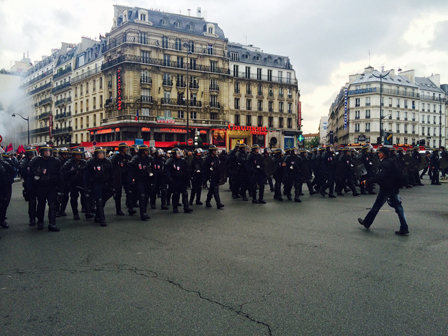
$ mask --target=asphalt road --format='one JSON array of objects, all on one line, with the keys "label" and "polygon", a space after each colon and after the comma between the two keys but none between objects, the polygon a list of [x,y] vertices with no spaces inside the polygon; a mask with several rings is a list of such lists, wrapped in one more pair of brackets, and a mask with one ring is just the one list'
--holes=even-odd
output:
[{"label": "asphalt road", "polygon": [[15,182],[13,199],[8,213],[10,229],[0,231],[0,335],[446,335],[448,331],[448,209],[447,205],[448,185],[420,187],[401,191],[403,203],[411,234],[407,237],[396,236],[393,231],[399,228],[398,217],[386,203],[369,232],[357,224],[357,217],[363,217],[374,202],[374,196],[322,198],[318,195],[304,196],[302,204],[274,201],[270,192],[265,196],[269,204],[259,205],[232,200],[226,186],[220,190],[226,210],[196,206],[193,214],[174,214],[170,211],[151,210],[149,222],[141,222],[138,216],[115,217],[113,204],[110,200],[105,211],[109,226],[104,228],[90,220],[72,221],[70,208],[68,217],[58,219],[59,233],[40,231],[27,225],[27,206],[21,195],[20,184]]}]

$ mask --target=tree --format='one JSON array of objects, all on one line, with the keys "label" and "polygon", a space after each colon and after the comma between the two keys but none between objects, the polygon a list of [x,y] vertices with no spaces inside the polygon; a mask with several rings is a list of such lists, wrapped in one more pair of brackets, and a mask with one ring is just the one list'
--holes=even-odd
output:
[{"label": "tree", "polygon": [[310,141],[310,147],[312,146],[314,148],[319,147],[320,141],[319,143],[319,138],[320,137],[316,136]]}]

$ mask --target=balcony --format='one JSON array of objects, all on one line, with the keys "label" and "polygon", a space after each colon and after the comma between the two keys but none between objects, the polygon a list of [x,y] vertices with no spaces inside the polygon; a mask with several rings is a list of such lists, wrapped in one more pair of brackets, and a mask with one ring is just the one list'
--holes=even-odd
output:
[{"label": "balcony", "polygon": [[49,117],[51,113],[52,112],[43,112],[45,113],[41,113],[39,116],[39,120],[43,120],[44,119],[49,118]]},{"label": "balcony", "polygon": [[22,84],[19,88],[21,89],[25,88],[25,87],[35,83],[42,79],[46,78],[48,76],[53,74],[53,70],[48,70],[48,71],[42,74],[26,83]]},{"label": "balcony", "polygon": [[268,108],[269,112],[274,112],[273,108],[269,108],[269,110]]},{"label": "balcony", "polygon": [[65,69],[61,70],[58,70],[56,74],[53,76],[53,80],[57,80],[56,79],[61,77],[72,71],[72,69],[71,65]]},{"label": "balcony", "polygon": [[153,103],[153,97],[151,96],[141,96],[141,102],[144,103]]},{"label": "balcony", "polygon": [[264,98],[263,93],[262,91],[258,91],[257,94],[257,98],[262,99]]},{"label": "balcony", "polygon": [[[186,102],[182,99],[181,99],[162,98],[161,99],[161,104],[164,105],[171,105],[182,106],[186,106]],[[203,102],[199,101],[191,100],[193,101],[189,101],[189,106],[192,107],[202,107],[202,103]]]},{"label": "balcony", "polygon": [[415,118],[413,118],[412,121],[415,122]]},{"label": "balcony", "polygon": [[211,91],[219,92],[219,86],[217,85],[210,85],[209,90],[210,88],[210,92]]},{"label": "balcony", "polygon": [[247,105],[246,110],[251,111],[252,109],[252,107],[251,106],[248,106]]},{"label": "balcony", "polygon": [[66,82],[52,89],[52,93],[54,94],[59,91],[63,90],[69,87],[71,87],[71,83],[70,82]]},{"label": "balcony", "polygon": [[192,89],[199,89],[199,83],[195,82],[191,82],[189,86],[191,90]]},{"label": "balcony", "polygon": [[359,116],[355,116],[355,120],[359,120],[361,118]]},{"label": "balcony", "polygon": [[230,70],[226,68],[212,67],[203,65],[195,64],[179,64],[175,61],[165,61],[162,59],[158,59],[146,57],[131,55],[123,55],[116,58],[105,63],[101,66],[101,70],[105,70],[123,63],[135,63],[146,64],[164,67],[180,69],[192,71],[205,72],[216,73],[226,75],[230,75]]},{"label": "balcony", "polygon": [[71,112],[66,112],[58,114],[55,117],[56,120],[68,118],[72,117],[71,116]]},{"label": "balcony", "polygon": [[68,98],[64,98],[59,100],[55,102],[55,106],[65,105],[71,103],[71,97],[66,97]]},{"label": "balcony", "polygon": [[49,127],[47,126],[48,127],[43,127],[31,130],[30,129],[30,134],[36,134],[45,133],[49,133]]},{"label": "balcony", "polygon": [[69,133],[73,131],[73,129],[70,125],[69,127],[59,128],[54,129],[52,133],[55,135],[61,135],[59,134]]},{"label": "balcony", "polygon": [[405,117],[404,120],[407,121],[409,119]]},{"label": "balcony", "polygon": [[140,83],[143,84],[152,84],[152,78],[148,76],[142,76],[140,79]]},{"label": "balcony", "polygon": [[234,94],[240,94],[240,89],[235,89],[234,92]]},{"label": "balcony", "polygon": [[49,88],[51,88],[52,84],[51,82],[48,83],[43,85],[29,92],[28,91],[28,95],[34,95],[34,94]]},{"label": "balcony", "polygon": [[396,120],[400,120],[400,117],[396,117]]},{"label": "balcony", "polygon": [[219,108],[221,107],[219,102],[213,102],[215,101],[211,102],[210,103],[210,107],[213,108]]},{"label": "balcony", "polygon": [[182,81],[178,81],[177,83],[176,81],[176,87],[179,88],[186,88],[186,82]]},{"label": "balcony", "polygon": [[292,114],[292,110],[288,110],[288,113],[291,114]]},{"label": "balcony", "polygon": [[269,92],[268,95],[269,98],[273,98],[274,97],[274,93],[273,92]]},{"label": "balcony", "polygon": [[283,109],[279,109],[279,112],[282,113],[283,113],[284,110]]},{"label": "balcony", "polygon": [[263,108],[262,107],[258,107],[258,111],[262,112],[263,110]]},{"label": "balcony", "polygon": [[408,92],[403,90],[389,89],[384,89],[383,87],[382,92],[384,94],[395,95],[409,97],[414,97],[418,98],[420,95],[417,93]]},{"label": "balcony", "polygon": [[173,81],[168,79],[163,79],[163,81],[162,85],[164,86],[168,86],[172,87],[173,85]]},{"label": "balcony", "polygon": [[279,98],[284,98],[284,94],[283,93],[279,93]]},{"label": "balcony", "polygon": [[[82,80],[98,73],[102,71],[98,68],[96,69],[91,69],[86,72],[82,74],[71,78],[71,83],[73,84]],[[102,89],[101,86],[100,89]]]}]

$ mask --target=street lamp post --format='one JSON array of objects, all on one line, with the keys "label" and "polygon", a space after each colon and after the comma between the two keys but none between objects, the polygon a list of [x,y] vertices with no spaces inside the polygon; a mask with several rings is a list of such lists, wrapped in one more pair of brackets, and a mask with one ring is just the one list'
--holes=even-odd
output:
[{"label": "street lamp post", "polygon": [[391,70],[384,75],[378,75],[380,76],[375,75],[372,71],[371,75],[375,77],[380,79],[380,144],[384,143],[383,142],[383,133],[382,120],[384,119],[382,111],[382,103],[383,105],[382,98],[382,79],[386,77],[390,74]]},{"label": "street lamp post", "polygon": [[189,133],[189,61],[190,47],[189,43],[185,42],[183,45],[183,47],[187,48],[187,63],[186,70],[187,68],[186,81],[186,87],[187,85],[186,92],[186,105],[187,121],[186,132],[187,130],[186,137],[187,138],[186,140],[188,143]]},{"label": "street lamp post", "polygon": [[17,113],[13,113],[12,116],[13,117],[15,117],[17,115],[21,117],[23,119],[27,121],[27,125],[28,127],[27,131],[28,145],[30,145],[30,135],[29,122],[29,118],[30,117],[26,118],[21,115]]},{"label": "street lamp post", "polygon": [[442,110],[441,99],[439,96],[439,149],[442,145],[442,138],[441,140],[442,132],[441,134],[442,128]]}]

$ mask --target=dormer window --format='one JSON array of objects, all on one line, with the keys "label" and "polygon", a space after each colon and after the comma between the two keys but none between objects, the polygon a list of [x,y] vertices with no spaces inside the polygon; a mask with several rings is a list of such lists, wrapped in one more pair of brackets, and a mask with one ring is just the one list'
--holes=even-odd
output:
[{"label": "dormer window", "polygon": [[208,27],[208,32],[209,34],[213,34],[214,33],[214,29],[212,27]]},{"label": "dormer window", "polygon": [[190,23],[188,24],[187,24],[186,28],[188,29],[186,30],[192,31],[193,29],[193,25],[194,24]]},{"label": "dormer window", "polygon": [[162,25],[164,26],[168,26],[168,20],[165,18],[161,20]]},{"label": "dormer window", "polygon": [[146,21],[146,14],[141,14],[140,17],[141,22],[142,21]]},{"label": "dormer window", "polygon": [[176,28],[180,28],[180,23],[181,22],[177,21],[174,23],[174,27]]}]

